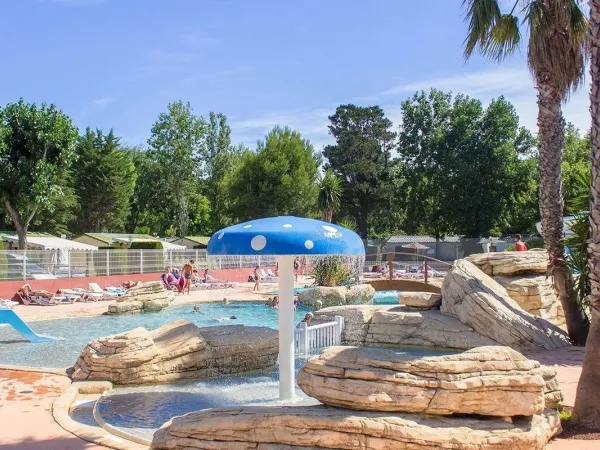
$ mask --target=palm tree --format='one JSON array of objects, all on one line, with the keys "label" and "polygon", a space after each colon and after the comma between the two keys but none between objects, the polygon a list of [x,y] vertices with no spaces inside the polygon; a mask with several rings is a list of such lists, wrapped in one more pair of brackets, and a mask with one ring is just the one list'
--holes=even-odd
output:
[{"label": "palm tree", "polygon": [[[514,5],[508,14],[500,11],[499,0],[464,0],[463,4],[467,9],[468,34],[465,40],[465,57],[469,58],[476,49],[483,55],[499,62],[514,53],[521,44],[520,26],[527,25],[529,33],[527,61],[536,85],[538,109],[538,125],[537,146],[539,154],[540,208],[542,232],[549,258],[549,273],[553,275],[554,285],[564,310],[569,334],[574,343],[584,343],[589,325],[585,313],[570,297],[570,277],[566,266],[562,232],[563,202],[561,169],[564,135],[564,121],[560,104],[582,83],[586,61],[585,51],[588,22],[580,7],[582,0],[514,0]],[[515,11],[520,4],[523,10]],[[525,19],[520,23],[519,15]]]},{"label": "palm tree", "polygon": [[318,207],[322,212],[322,220],[330,222],[332,221],[333,214],[339,210],[342,191],[341,182],[339,178],[334,175],[332,171],[328,169],[318,183],[319,190],[318,201]]},{"label": "palm tree", "polygon": [[600,0],[590,0],[590,36],[591,62],[590,66],[591,78],[591,92],[590,96],[592,121],[591,135],[592,153],[592,183],[590,209],[591,239],[588,243],[589,259],[589,275],[591,282],[591,293],[589,297],[591,308],[591,326],[587,340],[582,370],[578,385],[574,410],[575,420],[584,426],[593,429],[600,429],[600,389],[598,389],[598,380],[600,380],[600,72]]}]

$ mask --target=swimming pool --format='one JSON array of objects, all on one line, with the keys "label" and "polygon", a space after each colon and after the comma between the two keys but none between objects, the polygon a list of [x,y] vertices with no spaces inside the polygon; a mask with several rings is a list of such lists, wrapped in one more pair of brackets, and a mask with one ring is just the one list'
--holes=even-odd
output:
[{"label": "swimming pool", "polygon": [[[201,313],[192,312],[193,304],[173,306],[158,312],[116,316],[101,316],[35,321],[27,323],[36,333],[56,337],[60,340],[47,343],[32,344],[26,341],[10,327],[0,327],[0,363],[10,365],[21,365],[38,367],[61,368],[73,365],[85,346],[92,340],[101,337],[127,331],[137,327],[143,327],[149,330],[155,329],[166,323],[180,319],[186,319],[201,327],[206,326],[237,324],[278,328],[278,310],[266,307],[262,302],[240,302],[231,304],[216,303],[200,304]],[[300,306],[295,319],[298,323],[310,309]],[[234,321],[218,322],[218,318],[229,317],[233,315],[238,319]]]},{"label": "swimming pool", "polygon": [[403,291],[393,290],[380,290],[375,293],[373,300],[373,304],[379,305],[383,305],[398,304],[398,300],[399,294]]},{"label": "swimming pool", "polygon": [[[373,300],[373,304],[380,305],[398,304],[398,296],[403,291],[393,290],[379,290],[381,291],[376,291]],[[306,288],[295,288],[294,290],[295,294],[308,290],[313,289],[313,287],[308,287]],[[272,295],[278,295],[278,290],[268,291],[267,294]]]}]

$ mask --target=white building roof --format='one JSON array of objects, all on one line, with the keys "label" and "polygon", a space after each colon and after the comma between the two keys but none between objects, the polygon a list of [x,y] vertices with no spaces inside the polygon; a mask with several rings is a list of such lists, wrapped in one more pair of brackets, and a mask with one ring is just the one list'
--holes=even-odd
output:
[{"label": "white building roof", "polygon": [[163,245],[163,249],[170,250],[183,250],[188,248],[186,246],[174,244],[170,242],[165,241],[161,241],[162,245]]},{"label": "white building roof", "polygon": [[[98,247],[91,245],[75,241],[54,237],[45,236],[43,237],[29,237],[28,235],[27,240],[28,246],[33,246],[40,247],[43,249],[59,249],[82,250],[98,250]],[[5,235],[1,238],[7,241],[18,242],[18,236],[11,236]]]}]

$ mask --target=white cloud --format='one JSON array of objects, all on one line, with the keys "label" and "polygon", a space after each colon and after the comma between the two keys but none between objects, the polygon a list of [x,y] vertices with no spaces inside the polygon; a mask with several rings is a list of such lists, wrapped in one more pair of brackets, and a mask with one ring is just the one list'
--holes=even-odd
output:
[{"label": "white cloud", "polygon": [[106,106],[114,101],[115,100],[111,97],[106,96],[108,97],[103,97],[95,99],[89,102],[90,106],[101,107],[102,107]]},{"label": "white cloud", "polygon": [[249,119],[241,120],[233,120],[231,125],[234,136],[234,140],[240,141],[247,145],[254,146],[257,140],[261,139],[276,125],[283,126],[287,126],[301,133],[304,138],[309,139],[311,143],[317,151],[321,151],[323,146],[332,143],[332,139],[328,134],[328,115],[332,114],[335,108],[335,104],[329,108],[318,108],[310,110],[295,110],[284,112],[268,112]]},{"label": "white cloud", "polygon": [[[467,71],[460,74],[452,74],[415,81],[395,86],[379,94],[368,95],[349,100],[366,105],[381,105],[396,130],[401,122],[400,103],[419,90],[427,91],[431,88],[465,94],[480,100],[485,104],[502,95],[514,106],[520,119],[520,124],[537,134],[537,116],[536,91],[531,77],[527,69],[507,66],[499,66],[491,69]],[[231,123],[235,140],[243,142],[247,145],[254,145],[257,139],[261,138],[275,125],[288,126],[298,131],[312,142],[316,149],[320,151],[324,145],[333,143],[333,139],[328,134],[328,116],[334,113],[337,104],[317,105],[311,110],[295,110],[264,113],[252,118],[236,120]],[[563,114],[567,122],[571,122],[584,132],[590,128],[589,101],[589,81],[581,89],[573,94],[569,100],[563,107]]]},{"label": "white cloud", "polygon": [[420,80],[422,81],[412,82],[393,87],[383,92],[384,95],[412,94],[416,91],[423,90],[428,90],[432,88],[466,94],[472,96],[476,96],[493,92],[501,92],[506,93],[520,91],[533,88],[533,82],[526,68],[508,68],[498,67],[490,70],[475,72],[465,72],[442,77]]}]

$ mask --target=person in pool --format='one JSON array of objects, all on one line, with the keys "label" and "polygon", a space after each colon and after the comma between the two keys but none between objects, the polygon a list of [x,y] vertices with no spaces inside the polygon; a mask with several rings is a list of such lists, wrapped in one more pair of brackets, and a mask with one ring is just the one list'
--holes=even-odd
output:
[{"label": "person in pool", "polygon": [[223,304],[229,304],[229,300],[226,298],[223,299]]},{"label": "person in pool", "polygon": [[270,308],[274,307],[273,306],[273,298],[269,297],[267,302],[267,306]]},{"label": "person in pool", "polygon": [[195,305],[193,309],[193,312],[200,312],[200,309],[199,305]]},{"label": "person in pool", "polygon": [[234,315],[233,315],[229,318],[232,320],[236,320],[238,318]]}]

